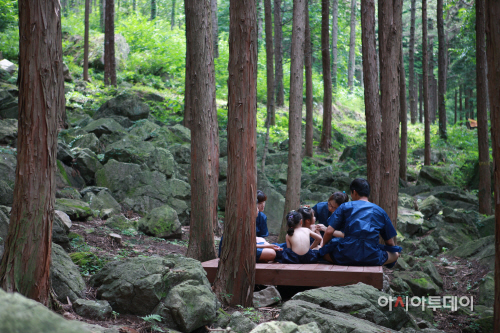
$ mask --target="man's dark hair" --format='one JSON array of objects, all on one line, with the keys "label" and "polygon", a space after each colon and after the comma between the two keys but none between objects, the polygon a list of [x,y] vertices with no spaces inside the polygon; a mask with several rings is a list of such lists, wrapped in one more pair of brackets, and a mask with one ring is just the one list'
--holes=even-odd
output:
[{"label": "man's dark hair", "polygon": [[267,200],[267,197],[263,191],[259,190],[257,190],[257,203],[259,203],[263,202]]},{"label": "man's dark hair", "polygon": [[367,180],[362,178],[356,178],[351,182],[350,187],[351,192],[355,190],[361,197],[369,197],[370,193],[370,186]]}]

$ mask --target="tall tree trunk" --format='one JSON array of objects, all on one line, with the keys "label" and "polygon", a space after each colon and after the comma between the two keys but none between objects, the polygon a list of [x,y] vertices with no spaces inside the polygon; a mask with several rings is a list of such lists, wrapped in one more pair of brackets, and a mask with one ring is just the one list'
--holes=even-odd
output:
[{"label": "tall tree trunk", "polygon": [[150,20],[154,20],[156,17],[156,13],[157,9],[156,0],[151,0],[151,13]]},{"label": "tall tree trunk", "polygon": [[446,86],[446,46],[444,29],[443,6],[443,0],[437,0],[437,15],[438,37],[438,45],[439,43],[438,52],[438,97],[439,119],[439,130],[440,136],[443,140],[447,140],[447,131],[446,124],[447,126],[446,106],[445,102]]},{"label": "tall tree trunk", "polygon": [[380,156],[381,134],[381,120],[378,73],[375,25],[375,0],[361,0],[361,18],[362,40],[362,54],[363,60],[364,82],[365,112],[367,136],[366,142],[367,150],[367,173],[368,181],[371,185],[370,201],[379,205],[380,173]]},{"label": "tall tree trunk", "polygon": [[265,0],[257,0],[257,17],[258,27],[257,25],[258,31],[258,44],[260,48],[260,43],[262,39],[263,31],[262,9],[264,7],[263,5],[263,1]]},{"label": "tall tree trunk", "polygon": [[485,19],[485,0],[476,0],[476,64],[477,114],[478,136],[479,170],[479,191],[478,195],[479,201],[479,213],[489,215],[491,214],[491,180],[489,154],[488,125],[487,116],[487,105],[486,101],[488,97],[486,83],[487,85],[486,74],[486,62]]},{"label": "tall tree trunk", "polygon": [[33,0],[20,0],[18,4],[19,12],[19,30],[20,42],[18,83],[19,87],[19,113],[17,159],[13,206],[10,215],[9,231],[5,244],[5,250],[0,266],[0,286],[7,292],[18,292],[45,305],[49,305],[51,282],[50,277],[52,234],[56,185],[55,176],[57,153],[57,126],[58,116],[65,107],[63,71],[61,19],[60,1],[50,0],[42,2]]},{"label": "tall tree trunk", "polygon": [[100,31],[103,32],[105,31],[105,16],[106,0],[100,0]]},{"label": "tall tree trunk", "polygon": [[339,0],[332,0],[332,84],[335,95],[337,91],[337,72],[338,50],[337,46],[338,40],[338,4]]},{"label": "tall tree trunk", "polygon": [[459,111],[460,117],[460,121],[464,120],[463,119],[463,105],[462,103],[463,99],[462,94],[463,90],[463,86],[461,83],[459,86],[459,104],[460,108]]},{"label": "tall tree trunk", "polygon": [[[434,36],[431,35],[428,39],[429,43],[428,44],[429,70],[428,74],[429,108],[430,122],[434,124],[436,118],[437,100],[436,96],[437,92],[437,88],[436,81],[434,74],[434,54],[433,50],[434,42]],[[428,20],[428,29],[432,31],[433,29],[433,23],[432,18]]]},{"label": "tall tree trunk", "polygon": [[353,91],[355,62],[355,50],[356,44],[355,46],[356,28],[356,15],[357,7],[356,0],[351,0],[351,7],[350,30],[350,35],[349,52],[348,75],[348,86],[351,92]]},{"label": "tall tree trunk", "polygon": [[191,86],[189,91],[194,95],[190,100],[192,113],[191,150],[191,212],[189,246],[187,252],[187,256],[203,262],[216,258],[214,239],[213,226],[217,224],[217,201],[213,199],[218,197],[218,163],[212,163],[219,158],[218,143],[217,111],[215,107],[215,72],[213,58],[213,49],[211,23],[211,0],[186,0],[186,41],[195,52],[191,52],[185,62],[189,62],[189,74],[187,78]]},{"label": "tall tree trunk", "polygon": [[135,15],[136,11],[136,0],[133,0],[132,3],[133,12]]},{"label": "tall tree trunk", "polygon": [[464,104],[465,103],[464,107],[465,109],[465,121],[467,124],[469,117],[470,119],[469,110],[470,108],[469,105],[470,98],[469,100],[470,94],[470,89],[465,87],[465,84],[464,86],[465,100]]},{"label": "tall tree trunk", "polygon": [[[186,60],[185,69],[185,81],[184,104],[184,114],[183,125],[187,128],[191,129],[192,112],[191,105],[191,93],[190,91],[191,85],[188,78],[190,77],[190,63]],[[190,59],[190,44],[186,42],[186,59]],[[184,3],[184,7],[185,17],[189,14],[186,12],[186,3]],[[171,28],[173,31],[173,24]],[[174,22],[172,19],[171,24]],[[186,41],[187,39],[187,33],[186,35]]]},{"label": "tall tree trunk", "polygon": [[313,101],[312,68],[312,50],[311,35],[309,19],[309,6],[306,0],[306,16],[305,39],[305,57],[306,89],[306,116],[305,139],[305,151],[304,155],[308,157],[313,157]]},{"label": "tall tree trunk", "polygon": [[284,106],[284,98],[283,75],[283,49],[282,44],[283,34],[282,29],[281,6],[281,0],[274,0],[274,33],[275,55],[275,77],[276,105],[281,107]]},{"label": "tall tree trunk", "polygon": [[495,222],[496,220],[495,235],[496,239],[495,244],[495,276],[494,313],[494,325],[493,332],[500,332],[500,233],[500,136],[500,32],[498,24],[500,16],[500,1],[486,0],[486,4],[485,13],[486,17],[487,57],[488,79],[490,106],[491,134],[494,163],[494,174],[495,212]]},{"label": "tall tree trunk", "polygon": [[[279,242],[284,242],[286,234],[287,226],[286,215],[290,210],[295,209],[299,206],[300,202],[301,172],[301,130],[303,90],[304,54],[305,28],[305,22],[306,0],[293,0],[293,14],[292,37],[291,51],[290,80],[289,115],[289,147],[288,158],[287,187],[285,197],[284,211],[280,234],[278,238]],[[322,7],[325,5],[323,1]],[[322,50],[323,55],[325,50]]]},{"label": "tall tree trunk", "polygon": [[105,33],[104,62],[104,84],[116,86],[116,70],[115,49],[114,26],[114,0],[106,0],[105,23]]},{"label": "tall tree trunk", "polygon": [[252,306],[255,277],[256,247],[256,209],[255,202],[257,193],[256,146],[256,111],[257,103],[256,98],[257,60],[256,5],[255,0],[230,0],[230,9],[228,83],[228,152],[227,193],[226,206],[233,208],[226,211],[221,255],[214,285],[214,289],[221,301],[232,306],[241,305],[245,307]]},{"label": "tall tree trunk", "polygon": [[213,50],[214,58],[218,58],[219,57],[218,44],[218,15],[217,4],[217,0],[211,0],[212,25],[213,37],[212,35],[213,41]]},{"label": "tall tree trunk", "polygon": [[423,121],[423,114],[422,110],[423,98],[422,93],[423,95],[423,84],[421,76],[419,79],[419,122],[422,123]]},{"label": "tall tree trunk", "polygon": [[175,16],[176,4],[176,0],[172,0],[171,17],[171,23],[170,21],[171,26],[171,30],[173,30],[175,25]]},{"label": "tall tree trunk", "polygon": [[322,64],[324,88],[323,107],[323,117],[322,132],[320,144],[320,148],[324,151],[327,152],[331,146],[332,124],[332,88],[330,68],[329,36],[329,0],[322,0],[322,12],[321,35],[321,44]]},{"label": "tall tree trunk", "polygon": [[386,211],[396,229],[399,180],[399,117],[400,109],[399,100],[400,96],[399,91],[399,85],[398,64],[400,59],[402,36],[402,0],[394,0],[392,1],[378,0],[379,31],[380,89],[382,124],[381,147],[381,161],[380,198],[379,196],[380,207]]},{"label": "tall tree trunk", "polygon": [[454,110],[454,124],[458,123],[457,122],[457,95],[458,93],[456,89],[455,90],[455,100],[454,100],[455,102],[454,107],[455,105]]},{"label": "tall tree trunk", "polygon": [[85,15],[84,26],[85,24],[84,33],[84,57],[83,76],[83,80],[88,82],[89,81],[88,70],[88,64],[89,42],[89,6],[90,0],[85,0]]},{"label": "tall tree trunk", "polygon": [[428,38],[427,29],[428,25],[426,24],[427,20],[427,0],[422,0],[422,61],[423,83],[423,93],[424,115],[424,135],[425,139],[424,150],[424,165],[430,165],[430,124],[429,101],[429,67],[428,69],[429,59],[427,49],[427,42]]},{"label": "tall tree trunk", "polygon": [[273,42],[272,12],[271,0],[264,0],[265,18],[266,49],[266,53],[267,85],[267,112],[269,116],[269,120],[271,125],[275,125],[276,121],[275,120],[274,95],[274,70],[273,59],[274,55]]},{"label": "tall tree trunk", "polygon": [[407,180],[407,139],[408,135],[407,130],[407,120],[406,93],[405,70],[404,65],[403,48],[401,43],[400,59],[399,68],[400,68],[399,73],[400,97],[400,111],[401,133],[401,139],[399,157],[399,177],[405,181]]},{"label": "tall tree trunk", "polygon": [[410,105],[410,115],[411,123],[414,124],[417,122],[417,91],[415,73],[414,64],[415,66],[415,27],[416,5],[416,0],[411,0],[411,15],[410,34],[409,57],[409,83]]}]

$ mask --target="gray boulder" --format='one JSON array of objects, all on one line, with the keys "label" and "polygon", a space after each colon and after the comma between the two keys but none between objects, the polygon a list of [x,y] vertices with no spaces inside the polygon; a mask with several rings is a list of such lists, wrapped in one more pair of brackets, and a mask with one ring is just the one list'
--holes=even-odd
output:
[{"label": "gray boulder", "polygon": [[155,132],[150,141],[157,147],[168,148],[170,149],[170,146],[177,144],[186,145],[190,146],[191,140],[191,135],[189,129],[179,124],[173,126],[164,126]]},{"label": "gray boulder", "polygon": [[440,199],[444,206],[447,206],[453,208],[461,208],[467,210],[478,210],[479,205],[477,196],[465,192],[456,187],[450,186],[440,186],[432,189],[431,194],[437,198]]},{"label": "gray boulder", "polygon": [[8,233],[8,227],[10,220],[9,215],[4,212],[4,208],[9,208],[4,206],[0,206],[0,261],[2,257],[4,252],[4,244],[6,240]]},{"label": "gray boulder", "polygon": [[[438,150],[432,149],[430,151],[430,162],[433,164],[437,164],[437,163],[446,161],[446,152]],[[424,156],[425,150],[423,149],[415,149],[412,154],[416,158],[423,158]]]},{"label": "gray boulder", "polygon": [[424,185],[426,184],[432,186],[440,186],[449,184],[453,184],[453,180],[451,177],[451,171],[449,168],[434,166],[423,166],[419,174],[419,179],[416,185]]},{"label": "gray boulder", "polygon": [[326,186],[330,186],[334,180],[333,175],[333,170],[331,166],[327,166],[318,170],[317,173],[312,180],[313,185],[314,184]]},{"label": "gray boulder", "polygon": [[76,299],[81,298],[86,287],[83,279],[78,268],[61,246],[53,243],[52,246],[50,275],[52,287],[59,301],[65,304],[67,303],[67,296],[71,302],[75,301]]},{"label": "gray boulder", "polygon": [[440,248],[444,247],[450,250],[455,248],[460,247],[467,243],[479,238],[478,232],[476,227],[472,225],[461,224],[439,223],[432,234],[432,236],[435,240]]},{"label": "gray boulder", "polygon": [[114,159],[121,162],[141,164],[146,162],[153,153],[153,151],[155,148],[151,142],[147,141],[142,141],[134,136],[128,135],[117,141],[107,146],[105,150],[103,162],[106,163],[111,159]]},{"label": "gray boulder", "polygon": [[86,185],[95,185],[95,175],[96,171],[102,167],[102,165],[99,160],[96,154],[88,148],[83,149],[79,149],[73,150],[75,155],[75,161],[74,168],[79,171],[80,174],[84,180]]},{"label": "gray boulder", "polygon": [[493,307],[495,299],[494,300],[495,293],[494,272],[489,272],[481,281],[479,285],[478,300],[477,300],[479,304],[484,305],[489,307]]},{"label": "gray boulder", "polygon": [[138,221],[138,229],[148,235],[168,239],[174,238],[181,239],[182,235],[181,225],[178,218],[175,210],[167,205],[153,209],[148,215],[147,215]]},{"label": "gray boulder", "polygon": [[60,190],[69,187],[77,188],[77,189],[81,188],[85,186],[85,182],[78,171],[67,165],[63,163],[59,160],[56,161],[57,166],[56,175],[56,188]]},{"label": "gray boulder", "polygon": [[[97,154],[101,153],[101,152],[103,148],[99,140],[95,134],[93,133],[89,133],[78,137],[71,142],[71,147],[74,148],[80,148],[82,149],[87,148],[93,152],[93,153]],[[64,159],[63,162],[65,162]]]},{"label": "gray boulder", "polygon": [[394,273],[394,277],[402,279],[410,287],[412,291],[415,296],[434,296],[441,292],[441,289],[435,284],[430,276],[425,273],[421,271],[406,271],[402,272],[396,271]]},{"label": "gray boulder", "polygon": [[285,199],[274,187],[269,181],[265,175],[259,170],[257,174],[257,188],[263,191],[267,196],[266,207],[264,212],[267,217],[267,223],[269,232],[274,233],[279,233],[283,216],[284,207],[285,203]]},{"label": "gray boulder", "polygon": [[273,321],[269,322],[266,322],[259,325],[249,333],[321,333],[317,323],[313,322],[306,324],[300,326],[292,322],[284,321],[278,322],[280,321]]},{"label": "gray boulder", "polygon": [[409,209],[401,207],[398,207],[397,227],[400,232],[409,236],[411,236],[422,232],[423,222],[424,222],[422,213]]},{"label": "gray boulder", "polygon": [[122,132],[125,130],[119,123],[114,120],[110,118],[100,118],[94,121],[93,121],[83,128],[83,130],[89,133],[93,133],[99,138],[105,134],[112,134]]},{"label": "gray boulder", "polygon": [[378,301],[380,297],[387,297],[387,295],[373,287],[362,283],[343,287],[327,287],[314,289],[299,293],[292,297],[292,300],[300,300],[316,304],[324,308],[350,314],[355,317],[369,321],[379,325],[398,330],[411,320],[407,313],[400,308],[394,308],[390,312],[388,306],[384,307],[380,306]]},{"label": "gray boulder", "polygon": [[74,156],[69,145],[68,145],[64,142],[60,140],[58,140],[58,142],[57,159],[63,162],[63,163],[70,164],[73,162]]},{"label": "gray boulder", "polygon": [[265,165],[287,164],[288,162],[288,153],[286,152],[284,153],[280,153],[268,154],[266,157]]},{"label": "gray boulder", "polygon": [[94,115],[94,119],[105,118],[112,116],[119,116],[126,117],[133,121],[135,121],[148,118],[150,110],[148,105],[142,102],[137,96],[125,93],[111,99],[104,103],[98,110]]},{"label": "gray boulder", "polygon": [[10,93],[4,90],[0,90],[0,118],[5,119],[18,119],[18,99],[10,94]]},{"label": "gray boulder", "polygon": [[148,141],[152,139],[157,136],[159,131],[161,127],[155,123],[147,119],[142,119],[135,122],[128,130],[130,135],[137,137],[142,141]]},{"label": "gray boulder", "polygon": [[67,320],[47,308],[41,304],[25,297],[17,293],[7,293],[0,289],[0,332],[10,333],[17,332],[59,333],[90,333],[91,331],[86,328],[84,324],[77,321],[73,321]]},{"label": "gray boulder", "polygon": [[63,77],[65,82],[73,82],[73,78],[67,65],[63,61]]},{"label": "gray boulder", "polygon": [[17,161],[15,154],[4,153],[0,153],[0,205],[6,205],[11,206],[13,202],[13,192],[15,180],[15,173]]},{"label": "gray boulder", "polygon": [[[69,229],[71,226],[71,220],[70,222],[68,215],[63,212],[57,210],[54,212],[54,216],[52,232],[52,241],[62,247],[66,250],[70,250],[70,241],[68,237]],[[69,228],[68,225],[68,219],[69,221]]]},{"label": "gray boulder", "polygon": [[367,160],[366,153],[366,145],[364,144],[359,144],[361,145],[350,146],[346,146],[348,147],[344,148],[343,152],[339,159],[340,162],[346,161],[347,159],[351,159],[355,161],[359,164],[366,164]]},{"label": "gray boulder", "polygon": [[219,155],[221,158],[226,157],[228,153],[227,138],[219,137]]},{"label": "gray boulder", "polygon": [[103,320],[112,316],[112,309],[107,301],[99,300],[97,301],[81,299],[78,299],[73,302],[73,308],[78,315],[84,317],[92,319]]},{"label": "gray boulder", "polygon": [[121,215],[115,215],[106,220],[106,226],[110,228],[117,229],[121,231],[131,229],[137,229],[137,221],[132,221],[126,218],[125,216]]},{"label": "gray boulder", "polygon": [[[419,262],[412,267],[412,271],[421,271],[427,274],[438,287],[443,288],[443,281],[441,277],[433,263],[429,261],[421,261],[423,262]],[[431,237],[426,237],[429,238]]]},{"label": "gray boulder", "polygon": [[418,204],[419,211],[424,215],[424,218],[428,218],[440,212],[442,208],[442,205],[440,200],[435,197],[431,195],[424,200]]},{"label": "gray boulder", "polygon": [[191,150],[190,145],[184,144],[185,145],[178,144],[176,144],[168,148],[173,155],[174,159],[177,163],[187,165],[191,163]]},{"label": "gray boulder", "polygon": [[56,198],[63,198],[80,200],[83,198],[82,197],[77,189],[70,187],[65,187],[67,188],[59,189],[56,192]]},{"label": "gray boulder", "polygon": [[478,260],[482,264],[487,265],[490,269],[494,269],[495,245],[495,236],[494,235],[485,237],[476,240],[462,243],[453,250],[447,253],[448,255],[463,258],[470,260]]},{"label": "gray boulder", "polygon": [[254,307],[258,308],[261,307],[266,307],[280,302],[282,298],[278,290],[273,286],[268,286],[268,287],[260,291],[256,292],[254,292],[253,297],[253,303]]},{"label": "gray boulder", "polygon": [[494,235],[495,229],[495,223],[496,225],[495,216],[493,215],[483,219],[479,222],[477,224],[477,228],[479,233],[481,237],[485,237],[487,236]]},{"label": "gray boulder", "polygon": [[421,193],[429,192],[430,191],[430,187],[427,185],[419,185],[417,186],[410,186],[405,188],[401,188],[399,189],[399,193],[408,194],[408,195],[413,196],[417,195]]},{"label": "gray boulder", "polygon": [[279,321],[291,321],[298,325],[303,325],[315,322],[322,333],[354,332],[359,333],[381,333],[379,332],[395,333],[396,331],[350,315],[345,313],[328,309],[312,303],[298,300],[292,300],[285,303],[281,309]]},{"label": "gray boulder", "polygon": [[105,211],[108,216],[115,215],[121,213],[121,206],[112,196],[107,189],[103,189],[95,194],[89,191],[84,196],[83,200],[88,203],[91,209],[94,210],[99,211],[101,218]]},{"label": "gray boulder", "polygon": [[168,205],[173,208],[176,212],[178,216],[179,222],[180,222],[182,226],[186,226],[190,224],[190,218],[191,208],[190,201],[182,200],[175,198],[170,198],[168,202]]},{"label": "gray boulder", "polygon": [[93,215],[89,205],[87,203],[80,200],[68,199],[64,198],[56,199],[54,209],[62,211],[69,216],[71,220],[83,220]]},{"label": "gray boulder", "polygon": [[413,197],[407,194],[403,193],[399,193],[398,198],[398,206],[409,209],[414,209],[415,207],[414,201],[415,201]]},{"label": "gray boulder", "polygon": [[[398,294],[407,295],[412,295],[412,293],[411,289],[405,281],[400,278],[393,278],[390,282],[390,286],[392,290]],[[399,263],[399,258],[398,261]]]},{"label": "gray boulder", "polygon": [[0,144],[5,144],[10,146],[15,147],[17,142],[18,127],[18,123],[17,119],[2,119],[4,120],[0,120]]},{"label": "gray boulder", "polygon": [[12,75],[18,69],[17,65],[6,59],[2,59],[1,61],[0,59],[0,67],[1,69],[6,71],[10,74]]},{"label": "gray boulder", "polygon": [[146,163],[151,171],[157,171],[163,173],[168,178],[172,178],[176,172],[176,163],[173,156],[169,150],[162,148],[155,148],[147,160]]},{"label": "gray boulder", "polygon": [[477,212],[471,211],[465,211],[461,209],[452,209],[448,208],[443,210],[444,220],[447,222],[457,224],[461,224],[476,225],[480,220],[482,216]]}]

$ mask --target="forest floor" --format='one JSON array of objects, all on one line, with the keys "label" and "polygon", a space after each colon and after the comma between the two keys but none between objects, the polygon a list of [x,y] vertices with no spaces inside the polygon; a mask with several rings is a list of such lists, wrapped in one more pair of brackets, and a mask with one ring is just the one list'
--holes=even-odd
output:
[{"label": "forest floor", "polygon": [[[72,252],[91,251],[104,261],[114,260],[140,256],[161,256],[173,253],[186,255],[189,236],[189,227],[182,227],[182,240],[166,240],[141,234],[133,235],[121,235],[122,239],[120,245],[108,237],[110,230],[100,218],[89,221],[74,221],[71,231],[81,236],[85,242],[77,246],[72,246]],[[438,257],[439,261],[451,262],[457,273],[450,277],[443,265],[435,264],[443,280],[445,291],[439,296],[472,296],[477,300],[478,286],[480,281],[488,271],[488,268],[474,261],[468,261],[460,258],[447,256],[443,254]],[[63,305],[59,312],[69,319],[77,320],[106,327],[114,326],[119,327],[121,332],[128,333],[139,333],[154,332],[150,323],[139,316],[114,313],[112,318],[102,321],[85,318],[78,316],[69,305]],[[474,319],[469,312],[460,311],[454,312],[438,310],[434,313],[435,327],[449,333],[463,333],[465,328],[469,327]],[[259,309],[222,307],[221,312],[229,314],[239,311],[256,323],[260,323],[278,319],[280,311],[281,304]],[[288,300],[297,293],[311,288],[299,287],[278,287],[284,301]],[[88,286],[84,296],[88,299],[95,300],[97,289]],[[217,327],[214,323],[212,327],[200,328],[197,333],[206,332]],[[269,235],[268,242],[277,242],[277,235]],[[394,271],[384,268],[384,272],[392,279]],[[139,215],[130,213],[127,217],[131,219],[138,219]],[[87,283],[90,277],[89,273],[84,272],[84,278]],[[265,287],[263,286],[256,286],[256,291]],[[167,327],[158,326],[168,332]]]}]

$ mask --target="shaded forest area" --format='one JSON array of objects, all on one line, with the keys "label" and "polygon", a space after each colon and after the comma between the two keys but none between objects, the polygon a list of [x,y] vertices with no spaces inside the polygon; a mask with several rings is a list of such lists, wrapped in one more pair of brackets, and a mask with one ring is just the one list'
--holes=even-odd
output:
[{"label": "shaded forest area", "polygon": [[[495,0],[410,0],[406,1],[342,0],[149,0],[69,0],[44,2],[0,0],[0,288],[34,299],[68,319],[82,321],[73,325],[39,306],[34,317],[41,318],[40,327],[52,322],[60,331],[145,332],[155,331],[184,332],[285,332],[287,328],[313,332],[334,332],[341,327],[369,332],[387,329],[403,332],[500,332],[500,53],[500,6]],[[362,285],[304,290],[258,286],[255,282],[255,201],[257,188],[267,193],[268,241],[285,242],[287,212],[326,200],[335,190],[350,193],[349,183],[360,176],[371,183],[370,201],[387,211],[404,253],[393,270],[384,267],[384,290]],[[476,311],[396,311],[395,316],[371,301],[384,294],[394,296],[472,296]],[[32,323],[13,320],[10,303],[22,308],[33,305],[16,294],[6,294],[0,289],[0,314],[6,332]],[[209,284],[200,263],[220,257],[214,285]],[[348,299],[364,296],[361,305]]]}]

